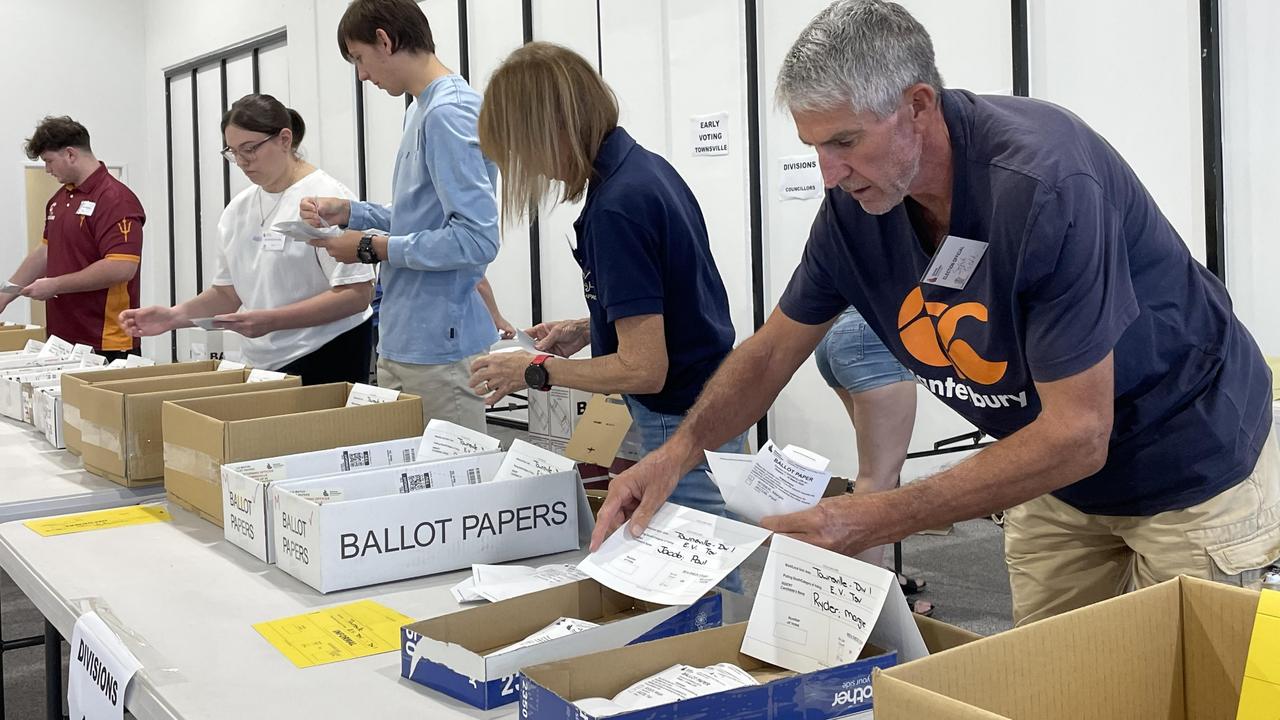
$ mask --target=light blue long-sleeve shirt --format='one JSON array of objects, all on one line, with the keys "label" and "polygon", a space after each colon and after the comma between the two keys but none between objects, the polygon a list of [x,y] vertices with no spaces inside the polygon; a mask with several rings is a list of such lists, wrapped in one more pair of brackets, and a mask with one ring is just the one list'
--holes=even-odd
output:
[{"label": "light blue long-sleeve shirt", "polygon": [[448,364],[485,350],[499,338],[493,320],[475,287],[499,249],[498,215],[495,197],[497,168],[479,149],[477,122],[482,98],[458,75],[452,74],[433,81],[416,100],[407,117],[395,165],[391,205],[353,201],[349,226],[354,229],[379,229],[389,232],[388,252],[381,269],[382,296],[379,323],[379,354],[393,361],[414,364]]}]

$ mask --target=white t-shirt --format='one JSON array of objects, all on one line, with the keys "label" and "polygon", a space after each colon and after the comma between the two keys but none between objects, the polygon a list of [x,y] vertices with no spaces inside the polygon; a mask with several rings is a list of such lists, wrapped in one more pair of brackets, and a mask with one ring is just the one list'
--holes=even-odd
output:
[{"label": "white t-shirt", "polygon": [[[255,184],[236,195],[223,211],[219,223],[221,243],[213,285],[233,286],[246,310],[277,308],[313,297],[341,285],[371,281],[375,277],[372,265],[338,263],[325,250],[271,232],[269,228],[280,222],[299,219],[299,202],[307,196],[335,196],[355,200],[355,194],[324,171],[317,169],[280,193],[269,193]],[[362,312],[319,326],[281,330],[256,338],[244,338],[242,344],[243,358],[250,366],[263,369],[277,369],[318,349],[339,335],[359,325],[373,314],[367,307]]]}]

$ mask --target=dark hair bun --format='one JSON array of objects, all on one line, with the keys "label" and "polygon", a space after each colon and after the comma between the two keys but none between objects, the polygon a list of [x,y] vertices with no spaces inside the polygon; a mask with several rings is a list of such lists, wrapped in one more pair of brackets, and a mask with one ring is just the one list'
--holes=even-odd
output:
[{"label": "dark hair bun", "polygon": [[306,128],[304,120],[298,112],[291,108],[286,108],[290,119],[290,127],[292,134],[292,147],[295,151],[299,147],[305,134]]}]

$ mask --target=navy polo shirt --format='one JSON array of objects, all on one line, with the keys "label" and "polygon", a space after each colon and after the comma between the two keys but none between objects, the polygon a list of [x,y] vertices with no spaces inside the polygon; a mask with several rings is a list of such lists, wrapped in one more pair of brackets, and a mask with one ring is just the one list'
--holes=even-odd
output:
[{"label": "navy polo shirt", "polygon": [[582,212],[574,225],[578,243],[573,253],[583,272],[583,288],[589,311],[593,357],[617,353],[618,341],[614,323],[626,317],[663,314],[668,368],[666,382],[661,392],[633,396],[640,404],[657,413],[683,415],[695,401],[701,389],[733,346],[734,332],[729,315],[727,295],[711,253],[705,221],[696,198],[675,169],[666,160],[641,146],[620,126],[607,134],[598,151]]},{"label": "navy polo shirt", "polygon": [[965,287],[954,289],[927,282],[932,246],[921,241],[919,206],[910,198],[887,214],[872,217],[842,190],[829,190],[813,226],[803,257],[779,304],[788,317],[810,325],[826,322],[852,303],[890,349],[936,397],[984,431],[1000,439],[1031,423],[1042,409],[1034,383],[1060,380],[1091,368],[1114,350],[1115,415],[1104,469],[1052,494],[1085,513],[1122,516],[1147,516],[1200,503],[1243,480],[1252,470],[1271,429],[1270,373],[1253,338],[1234,315],[1225,287],[1195,259],[1123,158],[1084,122],[1061,108],[1036,100],[945,90],[941,106],[952,144],[954,176],[949,234],[988,244]]}]

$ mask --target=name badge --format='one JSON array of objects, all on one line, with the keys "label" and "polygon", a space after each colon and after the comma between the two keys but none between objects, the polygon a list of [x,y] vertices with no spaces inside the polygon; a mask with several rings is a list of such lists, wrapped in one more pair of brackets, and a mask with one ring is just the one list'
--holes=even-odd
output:
[{"label": "name badge", "polygon": [[92,216],[96,206],[96,203],[92,201],[82,201],[76,213],[77,215]]},{"label": "name badge", "polygon": [[284,252],[286,244],[286,237],[280,233],[272,231],[268,231],[261,234],[261,246],[263,251],[272,252]]},{"label": "name badge", "polygon": [[922,278],[920,282],[955,289],[963,289],[971,278],[989,246],[986,242],[948,235],[944,240]]}]

